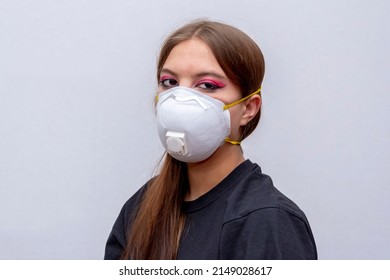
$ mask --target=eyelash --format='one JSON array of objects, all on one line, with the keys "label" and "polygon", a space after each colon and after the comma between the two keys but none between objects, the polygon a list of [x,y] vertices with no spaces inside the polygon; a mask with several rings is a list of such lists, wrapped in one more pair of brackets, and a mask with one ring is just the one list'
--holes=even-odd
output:
[{"label": "eyelash", "polygon": [[[177,85],[177,81],[175,79],[171,78],[163,78],[159,83],[159,85],[166,89],[176,86],[177,86]],[[176,84],[176,85],[168,85],[164,83],[168,82],[173,82],[173,80]]]},{"label": "eyelash", "polygon": [[[211,81],[201,81],[196,84],[196,87],[199,87],[201,90],[206,91],[213,91],[224,87],[226,85],[220,85]],[[178,86],[178,84],[176,80],[172,78],[163,78],[159,83],[160,86],[166,89],[172,88],[173,87]],[[173,82],[175,82],[175,85],[170,84]],[[168,82],[169,84],[165,84]],[[204,85],[204,87],[201,86]]]},{"label": "eyelash", "polygon": [[[208,81],[204,81],[199,83],[198,82],[197,87],[199,87],[203,90],[210,91],[216,90],[220,88],[223,88],[215,83]],[[206,87],[201,87],[200,85],[204,85]]]}]

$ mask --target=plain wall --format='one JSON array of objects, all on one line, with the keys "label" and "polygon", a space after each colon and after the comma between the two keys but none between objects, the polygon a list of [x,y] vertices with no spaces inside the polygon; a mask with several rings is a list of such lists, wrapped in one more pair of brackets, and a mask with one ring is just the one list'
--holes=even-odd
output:
[{"label": "plain wall", "polygon": [[207,0],[187,1],[175,0],[153,1],[86,0],[56,1],[51,0],[19,1],[0,0],[0,259],[102,259],[107,237],[123,203],[151,176],[163,152],[156,132],[153,101],[156,86],[155,67],[158,51],[164,39],[172,30],[193,19],[204,17],[229,23],[248,33],[261,47],[266,59],[266,74],[263,86],[263,113],[260,127],[243,144],[245,156],[260,165],[273,179],[276,187],[297,203],[309,218],[316,240],[320,259],[390,259],[390,202],[390,141],[390,29],[390,2],[385,0],[362,1],[265,1]]}]

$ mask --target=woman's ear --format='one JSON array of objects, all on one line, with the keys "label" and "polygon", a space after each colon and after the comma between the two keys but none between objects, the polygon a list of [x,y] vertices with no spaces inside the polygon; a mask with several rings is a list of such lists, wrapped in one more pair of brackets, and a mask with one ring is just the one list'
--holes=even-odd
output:
[{"label": "woman's ear", "polygon": [[244,102],[244,111],[242,116],[240,125],[243,126],[245,125],[254,118],[257,113],[260,109],[262,104],[262,99],[260,95],[258,94],[256,94],[254,95]]}]

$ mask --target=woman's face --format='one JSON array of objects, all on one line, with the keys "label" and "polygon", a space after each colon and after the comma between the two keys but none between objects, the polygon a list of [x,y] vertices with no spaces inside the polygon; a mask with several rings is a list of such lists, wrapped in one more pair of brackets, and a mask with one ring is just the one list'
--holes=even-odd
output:
[{"label": "woman's face", "polygon": [[[158,94],[175,86],[182,86],[194,89],[221,101],[226,104],[231,103],[241,98],[240,88],[228,80],[226,75],[218,63],[211,50],[204,42],[197,38],[193,38],[179,44],[173,48],[166,60],[159,75],[159,79]],[[241,124],[241,117],[245,108],[242,103],[229,108],[231,119],[231,132],[230,139],[234,140],[239,138],[239,128]]]}]

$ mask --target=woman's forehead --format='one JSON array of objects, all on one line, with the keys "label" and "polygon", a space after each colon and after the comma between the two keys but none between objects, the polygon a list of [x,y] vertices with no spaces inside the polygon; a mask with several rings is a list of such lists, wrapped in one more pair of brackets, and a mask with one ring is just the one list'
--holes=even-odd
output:
[{"label": "woman's forehead", "polygon": [[195,38],[193,39],[187,40],[176,45],[169,54],[161,70],[167,70],[171,71],[175,73],[194,73],[207,72],[214,73],[223,77],[226,76],[224,72],[218,62],[209,46],[200,39]]}]

